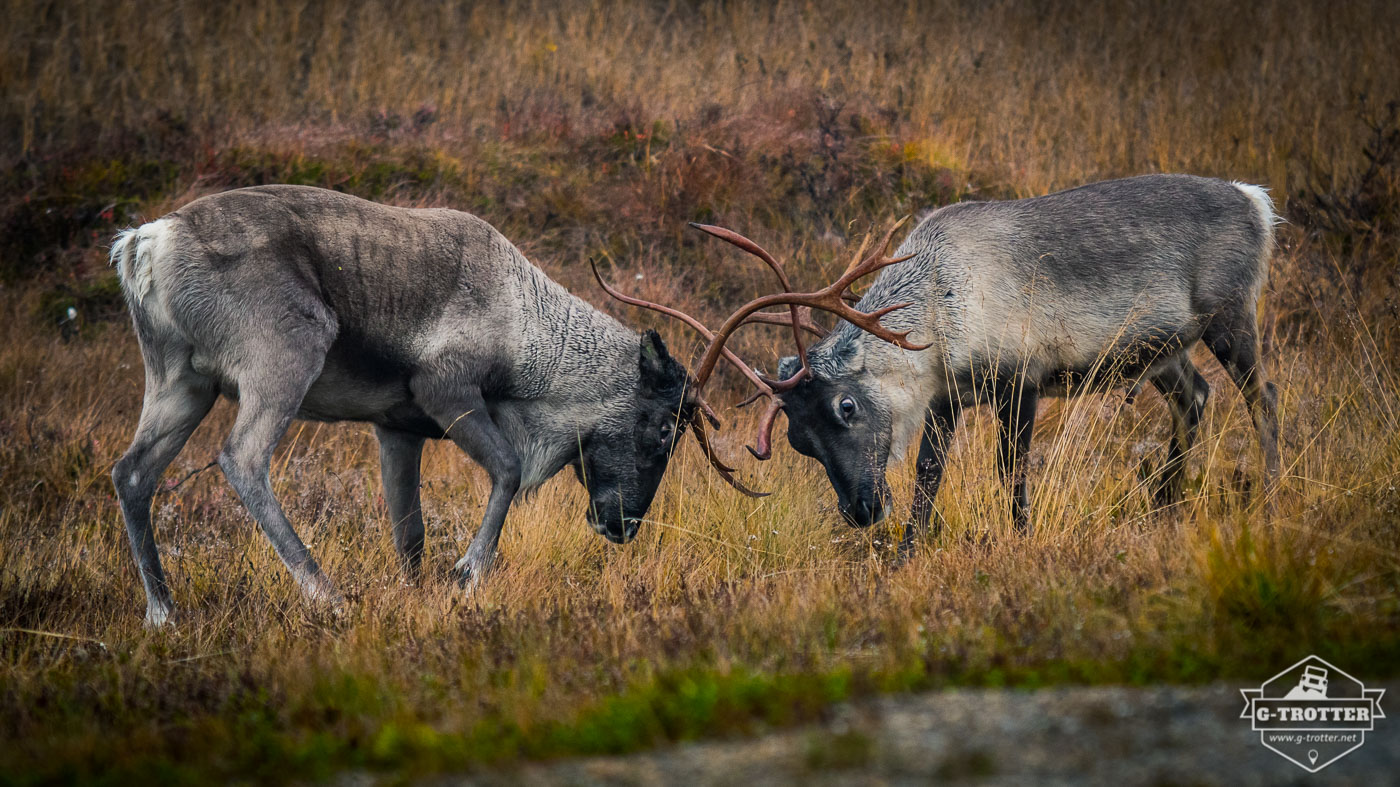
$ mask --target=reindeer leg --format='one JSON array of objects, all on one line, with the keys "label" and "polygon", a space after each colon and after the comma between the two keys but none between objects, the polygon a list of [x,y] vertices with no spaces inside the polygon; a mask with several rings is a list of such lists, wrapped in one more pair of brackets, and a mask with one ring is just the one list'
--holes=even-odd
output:
[{"label": "reindeer leg", "polygon": [[342,599],[295,531],[273,493],[270,481],[270,463],[274,451],[295,416],[308,389],[320,373],[330,338],[326,335],[324,347],[286,347],[276,350],[265,347],[259,351],[257,368],[238,377],[239,408],[233,429],[218,459],[219,465],[241,500],[257,522],[309,601],[338,607]]},{"label": "reindeer leg", "polygon": [[497,545],[507,513],[520,486],[522,469],[517,454],[490,417],[480,391],[453,381],[415,380],[411,387],[420,406],[443,427],[445,433],[465,453],[484,468],[492,480],[492,487],[481,525],[464,555],[456,565],[463,586],[474,586],[486,575],[495,557]]},{"label": "reindeer leg", "polygon": [[419,579],[424,548],[424,525],[421,507],[420,484],[420,468],[424,438],[413,434],[376,426],[376,434],[379,440],[381,473],[385,497],[391,519],[395,545],[401,560],[406,577],[411,581]]},{"label": "reindeer leg", "polygon": [[158,554],[150,515],[152,498],[162,474],[209,411],[218,395],[210,381],[196,374],[186,364],[189,356],[180,357],[181,367],[172,373],[158,366],[164,353],[148,353],[147,386],[138,427],[129,449],[114,466],[112,475],[126,525],[131,548],[147,597],[146,626],[155,627],[166,624],[175,609]]},{"label": "reindeer leg", "polygon": [[1278,398],[1276,385],[1267,381],[1260,356],[1260,346],[1254,313],[1252,309],[1242,311],[1237,315],[1221,315],[1207,327],[1204,337],[1205,342],[1243,394],[1255,424],[1265,464],[1266,495],[1277,482],[1280,475]]},{"label": "reindeer leg", "polygon": [[[943,399],[934,399],[927,412],[917,460],[917,475],[911,512],[899,550],[899,559],[902,563],[911,556],[915,541],[927,532],[936,497],[942,480],[947,450],[952,440],[961,411],[961,404],[954,398]],[[935,538],[941,529],[941,519],[934,530]]]},{"label": "reindeer leg", "polygon": [[1183,493],[1186,454],[1194,443],[1210,390],[1208,383],[1198,372],[1187,356],[1182,355],[1178,360],[1158,371],[1150,380],[1167,401],[1173,418],[1173,434],[1169,446],[1167,460],[1157,481],[1154,498],[1157,505],[1163,507],[1179,503]]},{"label": "reindeer leg", "polygon": [[1023,535],[1031,534],[1031,527],[1025,463],[1028,458],[1039,393],[1025,380],[1017,380],[999,387],[995,392],[995,406],[999,423],[998,466],[1011,494],[1011,508],[1016,529]]}]

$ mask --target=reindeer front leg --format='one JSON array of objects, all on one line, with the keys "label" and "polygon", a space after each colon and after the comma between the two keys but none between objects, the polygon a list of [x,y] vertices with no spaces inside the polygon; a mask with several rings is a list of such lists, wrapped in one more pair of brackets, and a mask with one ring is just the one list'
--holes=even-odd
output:
[{"label": "reindeer front leg", "polygon": [[379,426],[375,429],[379,442],[382,485],[391,520],[394,542],[407,579],[415,583],[420,577],[425,533],[421,504],[420,475],[424,437]]},{"label": "reindeer front leg", "polygon": [[492,488],[480,526],[466,553],[456,564],[460,583],[467,588],[478,584],[491,567],[504,521],[521,483],[521,465],[516,453],[500,430],[490,417],[479,389],[435,380],[416,381],[412,388],[420,407],[441,425],[446,435],[463,451],[486,470],[492,481]]},{"label": "reindeer front leg", "polygon": [[[931,403],[926,415],[917,461],[917,475],[911,512],[899,550],[899,559],[901,563],[911,557],[915,540],[921,538],[927,530],[934,507],[934,502],[942,481],[947,451],[953,437],[961,411],[961,405],[957,400],[940,398]],[[935,538],[941,529],[941,520],[934,530]]]},{"label": "reindeer front leg", "polygon": [[1026,467],[1039,398],[1038,392],[1027,380],[1016,380],[996,386],[994,402],[999,426],[997,459],[999,470],[1011,496],[1011,512],[1016,530],[1023,535],[1029,535],[1032,529],[1031,522]]}]

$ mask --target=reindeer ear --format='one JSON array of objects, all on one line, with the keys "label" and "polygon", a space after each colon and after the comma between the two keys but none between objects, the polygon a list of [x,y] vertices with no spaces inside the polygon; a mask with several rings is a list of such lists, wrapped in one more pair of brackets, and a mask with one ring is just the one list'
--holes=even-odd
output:
[{"label": "reindeer ear", "polygon": [[786,356],[780,359],[777,372],[777,379],[781,380],[785,380],[800,372],[800,362],[798,356],[794,355],[792,356]]},{"label": "reindeer ear", "polygon": [[644,370],[649,368],[658,374],[665,371],[671,358],[662,338],[656,331],[648,329],[642,337],[640,351],[640,362]]},{"label": "reindeer ear", "polygon": [[830,350],[832,357],[839,359],[842,369],[847,372],[854,373],[865,370],[865,343],[858,339],[858,335],[843,337],[834,344]]},{"label": "reindeer ear", "polygon": [[639,364],[640,380],[643,393],[649,395],[666,392],[675,387],[677,397],[685,379],[685,372],[679,363],[673,359],[660,335],[655,330],[647,330],[640,340]]}]

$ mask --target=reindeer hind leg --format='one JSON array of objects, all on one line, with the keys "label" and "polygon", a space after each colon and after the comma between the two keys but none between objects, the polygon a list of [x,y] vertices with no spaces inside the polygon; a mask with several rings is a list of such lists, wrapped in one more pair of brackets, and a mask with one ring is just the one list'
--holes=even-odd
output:
[{"label": "reindeer hind leg", "polygon": [[147,353],[147,384],[138,426],[129,449],[113,466],[112,477],[123,515],[131,549],[147,598],[146,624],[153,627],[167,624],[174,611],[174,604],[160,560],[151,519],[151,503],[161,476],[214,404],[218,394],[211,380],[195,373],[188,365],[188,352],[179,358],[174,369],[167,369],[160,363],[161,353]]},{"label": "reindeer hind leg", "polygon": [[319,376],[335,333],[334,324],[306,321],[274,337],[268,335],[234,353],[241,359],[236,376],[240,403],[234,426],[217,460],[226,477],[310,602],[338,605],[341,599],[291,524],[271,490],[270,463],[276,447],[299,410],[307,391]]},{"label": "reindeer hind leg", "polygon": [[1271,488],[1277,481],[1280,473],[1278,397],[1276,385],[1266,380],[1261,357],[1260,343],[1254,313],[1250,311],[1233,319],[1224,319],[1224,315],[1208,326],[1204,336],[1206,344],[1229,374],[1245,398],[1257,431],[1265,465],[1266,487]]},{"label": "reindeer hind leg", "polygon": [[1194,443],[1210,390],[1208,383],[1199,373],[1187,356],[1183,354],[1153,375],[1151,381],[1166,401],[1172,414],[1173,432],[1169,445],[1167,459],[1155,484],[1154,498],[1158,506],[1164,507],[1180,503],[1184,490],[1186,455]]}]

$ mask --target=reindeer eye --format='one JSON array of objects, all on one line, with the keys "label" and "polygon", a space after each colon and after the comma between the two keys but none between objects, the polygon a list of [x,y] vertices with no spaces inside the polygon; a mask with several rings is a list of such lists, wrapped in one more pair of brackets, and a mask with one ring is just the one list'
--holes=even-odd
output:
[{"label": "reindeer eye", "polygon": [[838,404],[838,410],[842,418],[847,420],[856,412],[856,404],[851,397],[847,396],[841,398]]}]

